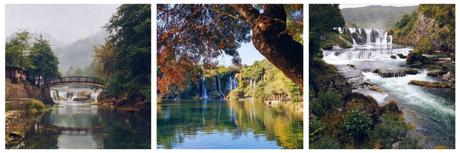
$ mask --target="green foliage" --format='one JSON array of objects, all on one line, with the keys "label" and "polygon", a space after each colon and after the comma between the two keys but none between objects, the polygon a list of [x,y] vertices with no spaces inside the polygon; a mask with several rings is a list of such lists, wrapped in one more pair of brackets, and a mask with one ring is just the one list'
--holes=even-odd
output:
[{"label": "green foliage", "polygon": [[317,98],[314,98],[310,100],[309,105],[309,112],[315,115],[322,116],[324,116],[326,112],[326,111],[323,107],[320,102]]},{"label": "green foliage", "polygon": [[319,33],[324,32],[328,32],[332,31],[333,28],[338,27],[343,27],[345,24],[344,18],[343,18],[339,8],[337,4],[310,4],[309,7],[309,20],[310,26],[309,24],[310,31],[319,32]]},{"label": "green foliage", "polygon": [[369,116],[365,111],[355,110],[351,110],[346,113],[343,121],[341,126],[342,130],[342,134],[346,136],[346,139],[350,139],[354,142],[362,143],[367,137],[370,129],[372,128],[373,122],[371,118]]},{"label": "green foliage", "polygon": [[[336,43],[326,42],[322,38],[326,34],[333,32],[338,33],[334,28],[339,27],[343,27],[345,24],[344,18],[342,16],[339,8],[337,4],[309,4],[309,30],[310,28],[309,35],[309,43],[310,61],[312,61],[312,58],[322,58],[321,47],[331,48],[332,44]],[[342,46],[347,46],[346,44]],[[333,41],[336,42],[338,41]]]},{"label": "green foliage", "polygon": [[323,129],[325,128],[325,124],[317,117],[313,116],[314,117],[310,117],[309,130],[309,139],[310,141],[314,141],[318,139],[318,137]]},{"label": "green foliage", "polygon": [[[144,4],[140,5],[134,4],[126,4],[120,6],[110,20],[106,27],[108,32],[110,33],[108,42],[113,48],[113,56],[110,60],[111,64],[104,67],[106,73],[102,74],[107,78],[107,91],[109,95],[122,98],[126,100],[137,97],[149,97],[150,93],[150,89],[151,51],[151,14],[150,5]],[[106,61],[98,61],[104,63]]]},{"label": "green foliage", "polygon": [[254,95],[256,99],[261,100],[265,100],[269,98],[274,95],[284,95],[285,98],[290,97],[290,101],[297,102],[301,102],[302,98],[302,89],[285,76],[283,72],[282,72],[267,60],[262,61],[256,61],[253,65],[246,67],[242,68],[240,72],[242,80],[239,81],[243,84],[239,86],[244,90],[245,96],[252,96],[252,92],[250,84],[250,80],[253,80],[256,84],[254,90]]},{"label": "green foliage", "polygon": [[[453,52],[455,49],[455,5],[449,4],[421,4],[416,11],[409,15],[405,15],[397,22],[392,30],[393,32],[394,40],[403,42],[404,43],[409,43],[416,46],[416,50],[421,50],[421,52],[431,51],[437,49],[445,51],[449,51]],[[421,39],[416,42],[414,41],[414,37],[421,37]],[[420,20],[423,16],[423,21],[418,21]],[[424,24],[430,24],[427,26]]]},{"label": "green foliage", "polygon": [[29,32],[24,30],[16,33],[15,37],[10,41],[6,43],[6,66],[13,67],[17,67],[28,71],[29,75],[36,76],[36,77],[41,76],[45,79],[53,78],[61,76],[58,69],[59,62],[53,51],[49,42],[42,37],[36,38],[32,45],[29,44],[29,38],[30,40]]},{"label": "green foliage", "polygon": [[41,101],[36,99],[31,99],[29,104],[28,107],[28,111],[31,113],[36,113],[45,111],[47,108],[45,104]]},{"label": "green foliage", "polygon": [[208,78],[212,78],[218,76],[222,78],[225,77],[232,75],[238,72],[239,70],[239,68],[231,66],[228,67],[224,66],[217,66],[216,68],[210,69],[205,71],[204,73],[204,77]]},{"label": "green foliage", "polygon": [[376,125],[371,134],[371,136],[376,143],[378,143],[381,148],[391,149],[394,142],[398,141],[398,139],[403,137],[405,136],[408,129],[406,123],[405,123],[403,118],[397,114],[389,114],[386,113],[382,114],[382,122],[377,125]]},{"label": "green foliage", "polygon": [[26,68],[26,64],[27,60],[26,53],[30,48],[30,45],[28,41],[30,39],[29,32],[25,30],[20,31],[16,32],[15,37],[10,41],[6,43],[6,52],[5,56],[6,60],[6,66],[11,67],[16,67],[24,69]]},{"label": "green foliage", "polygon": [[46,79],[49,79],[59,77],[60,75],[58,68],[58,66],[59,62],[52,49],[51,50],[51,46],[48,41],[48,40],[43,39],[42,35],[33,43],[29,57],[30,62],[32,66],[28,69],[29,73],[36,76],[42,76]]},{"label": "green foliage", "polygon": [[340,142],[337,141],[337,139],[327,136],[325,137],[321,137],[317,140],[313,141],[310,141],[309,148],[312,149],[339,149],[343,148],[340,143]]},{"label": "green foliage", "polygon": [[414,49],[414,51],[420,54],[424,54],[429,53],[435,49],[435,46],[433,44],[433,40],[431,40],[429,36],[423,36],[418,43]]},{"label": "green foliage", "polygon": [[311,108],[310,108],[312,113],[319,116],[323,116],[326,112],[332,111],[336,109],[342,105],[341,96],[339,93],[332,91],[326,91],[324,92],[320,92],[318,93],[318,97],[312,99],[312,100],[310,103]]},{"label": "green foliage", "polygon": [[351,38],[348,37],[350,36],[340,34],[335,32],[327,32],[324,34],[325,40],[320,43],[321,48],[329,50],[333,48],[333,46],[339,46],[343,48],[351,48],[352,44],[350,43]]},{"label": "green foliage", "polygon": [[420,149],[422,148],[418,145],[418,141],[416,139],[407,137],[402,140],[401,141],[398,146],[397,149]]}]

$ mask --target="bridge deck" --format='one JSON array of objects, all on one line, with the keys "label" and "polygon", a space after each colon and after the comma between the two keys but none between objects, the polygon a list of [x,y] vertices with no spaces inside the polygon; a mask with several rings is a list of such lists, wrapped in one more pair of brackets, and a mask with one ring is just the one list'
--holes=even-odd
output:
[{"label": "bridge deck", "polygon": [[79,76],[65,76],[67,77],[62,77],[54,79],[49,80],[45,80],[41,86],[50,86],[58,84],[71,83],[89,83],[93,84],[100,85],[104,86],[104,81],[101,79],[95,77]]}]

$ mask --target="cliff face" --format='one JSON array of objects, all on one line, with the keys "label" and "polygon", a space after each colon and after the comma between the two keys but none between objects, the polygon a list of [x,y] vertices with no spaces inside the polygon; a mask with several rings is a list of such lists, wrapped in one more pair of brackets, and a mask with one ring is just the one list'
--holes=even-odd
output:
[{"label": "cliff face", "polygon": [[451,52],[455,51],[455,5],[438,4],[440,5],[420,5],[416,12],[411,15],[404,15],[401,19],[391,31],[393,34],[393,42],[401,44],[406,44],[416,46],[416,51],[421,50],[422,52],[438,50],[444,51]]}]

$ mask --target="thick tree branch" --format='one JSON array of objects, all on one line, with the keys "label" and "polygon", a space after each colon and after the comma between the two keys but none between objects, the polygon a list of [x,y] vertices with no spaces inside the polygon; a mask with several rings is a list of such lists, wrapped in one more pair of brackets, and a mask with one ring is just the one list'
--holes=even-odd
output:
[{"label": "thick tree branch", "polygon": [[235,5],[237,4],[231,6],[236,9],[239,13],[252,27],[253,43],[257,50],[269,60],[273,64],[278,68],[289,78],[294,82],[301,87],[303,87],[303,45],[294,40],[293,37],[288,34],[286,30],[286,13],[283,5],[264,5],[264,13],[261,15],[258,10],[249,5]]}]

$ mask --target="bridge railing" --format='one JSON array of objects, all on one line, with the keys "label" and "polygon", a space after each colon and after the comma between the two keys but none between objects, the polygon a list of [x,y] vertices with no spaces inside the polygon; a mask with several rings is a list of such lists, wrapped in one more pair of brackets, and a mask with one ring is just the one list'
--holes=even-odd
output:
[{"label": "bridge railing", "polygon": [[88,83],[92,83],[104,85],[104,81],[101,79],[95,77],[81,76],[65,76],[67,77],[63,77],[47,80],[46,79],[43,83],[43,86],[46,86],[55,84],[68,83],[77,82]]}]

